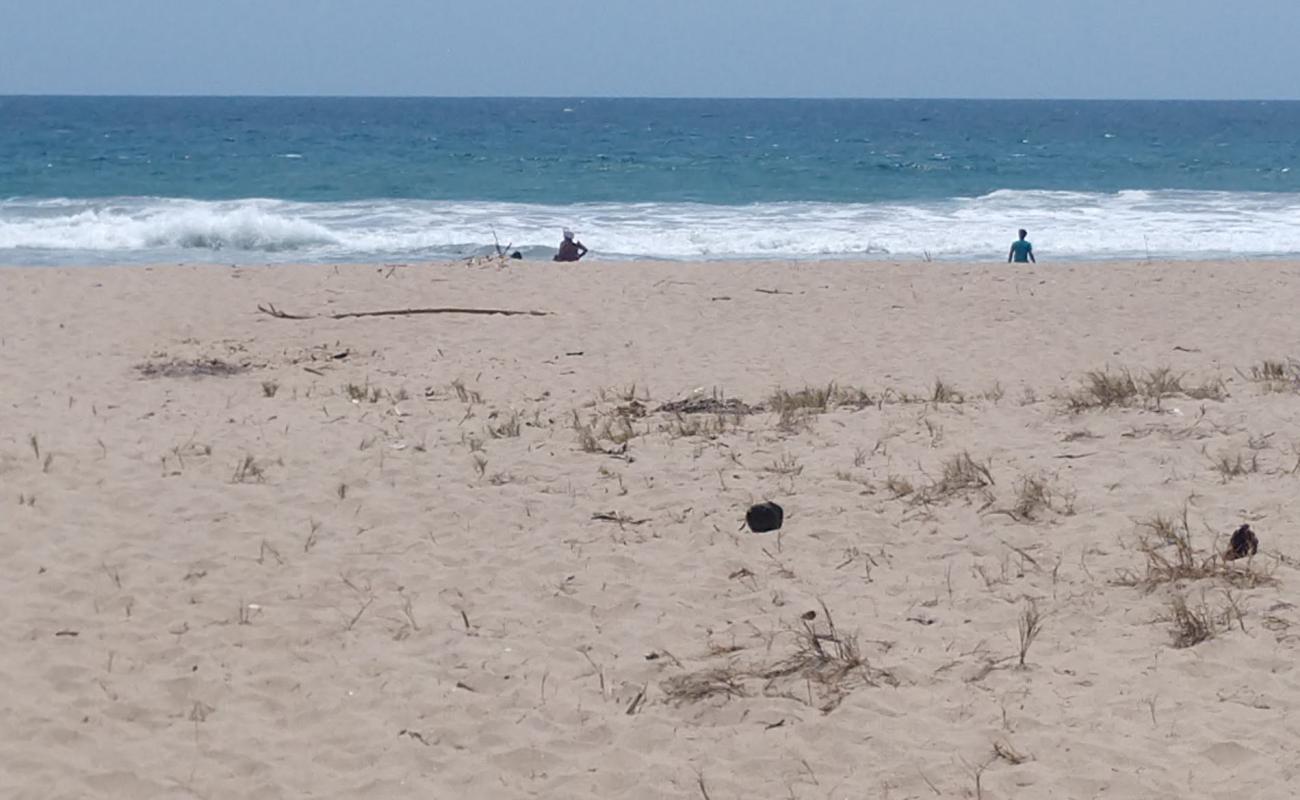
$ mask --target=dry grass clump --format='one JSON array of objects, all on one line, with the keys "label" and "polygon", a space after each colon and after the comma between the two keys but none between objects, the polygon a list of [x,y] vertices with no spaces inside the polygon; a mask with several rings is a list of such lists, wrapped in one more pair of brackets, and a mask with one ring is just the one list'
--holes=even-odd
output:
[{"label": "dry grass clump", "polygon": [[1233,478],[1255,473],[1259,470],[1258,456],[1257,452],[1251,454],[1248,461],[1244,456],[1239,452],[1234,455],[1223,453],[1212,459],[1212,467],[1221,477],[1225,484]]},{"label": "dry grass clump", "polygon": [[1251,587],[1274,584],[1273,576],[1254,570],[1252,558],[1241,568],[1227,561],[1217,552],[1204,557],[1198,556],[1194,547],[1188,519],[1188,510],[1185,505],[1180,518],[1157,514],[1138,523],[1139,528],[1150,533],[1139,534],[1138,549],[1145,557],[1145,571],[1142,575],[1126,570],[1120,573],[1118,582],[1123,585],[1135,586],[1149,592],[1161,585],[1185,581],[1217,579],[1236,587]]},{"label": "dry grass clump", "polygon": [[[820,631],[806,618],[797,634],[795,651],[786,658],[756,671],[756,676],[767,681],[764,694],[790,696],[800,699],[798,690],[803,689],[808,702],[826,714],[834,710],[853,689],[863,686],[898,685],[897,679],[887,670],[873,668],[861,652],[857,637],[841,633],[837,628],[828,609],[822,604],[826,630]],[[815,688],[818,697],[812,697]]]},{"label": "dry grass clump", "polygon": [[816,612],[806,612],[796,633],[795,651],[778,661],[745,666],[733,661],[721,666],[684,673],[661,682],[661,687],[670,702],[676,705],[718,697],[743,697],[749,695],[743,682],[755,679],[764,681],[763,695],[783,697],[806,703],[826,713],[833,711],[855,688],[884,685],[897,686],[899,682],[889,671],[872,667],[860,648],[858,637],[844,634],[838,630],[828,609],[822,603],[821,608],[825,625],[821,630],[813,622]]},{"label": "dry grass clump", "polygon": [[674,438],[686,438],[698,436],[715,437],[739,430],[743,427],[745,418],[743,414],[731,412],[718,412],[711,415],[686,415],[682,413],[675,413],[665,424],[661,424],[659,430]]},{"label": "dry grass clump", "polygon": [[1094,370],[1085,374],[1079,389],[1065,396],[1067,406],[1072,412],[1133,406],[1140,403],[1158,410],[1166,397],[1185,396],[1200,399],[1222,400],[1227,394],[1222,381],[1212,380],[1190,388],[1183,385],[1183,376],[1166,367],[1159,367],[1138,375],[1127,369],[1112,370]]},{"label": "dry grass clump", "polygon": [[[630,418],[617,412],[596,414],[584,422],[576,409],[572,415],[572,426],[575,432],[580,449],[585,452],[610,454],[624,451],[628,443],[638,435],[633,426]],[[601,442],[608,442],[616,449],[610,450]]]},{"label": "dry grass clump", "polygon": [[265,468],[255,460],[252,455],[246,455],[236,466],[230,482],[235,483],[248,483],[255,482],[260,483],[265,482]]},{"label": "dry grass clump", "polygon": [[660,430],[668,434],[673,438],[688,438],[707,434],[707,427],[704,421],[696,417],[688,417],[678,413],[667,423],[660,426]]},{"label": "dry grass clump", "polygon": [[804,469],[796,457],[788,453],[784,453],[771,464],[763,469],[768,472],[788,476],[796,476],[801,474]]},{"label": "dry grass clump", "polygon": [[1173,396],[1183,394],[1185,390],[1182,384],[1182,376],[1173,372],[1169,367],[1160,367],[1149,371],[1145,377],[1139,381],[1139,387],[1144,398],[1153,403],[1158,408],[1162,399]]},{"label": "dry grass clump", "polygon": [[787,406],[777,411],[777,429],[785,433],[795,433],[812,430],[814,415],[818,413],[792,406]]},{"label": "dry grass clump", "polygon": [[1169,622],[1173,648],[1185,648],[1192,647],[1230,629],[1234,621],[1245,632],[1244,614],[1234,596],[1227,591],[1225,606],[1216,610],[1211,607],[1203,595],[1198,605],[1189,605],[1183,594],[1174,594],[1169,601],[1169,612],[1165,620]]},{"label": "dry grass clump", "polygon": [[1006,514],[1019,522],[1037,522],[1045,512],[1055,512],[1071,517],[1075,512],[1076,493],[1072,490],[1063,490],[1058,487],[1054,487],[1047,477],[1040,475],[1023,475],[1016,484],[1015,503],[1009,508],[999,508],[989,512]]},{"label": "dry grass clump", "polygon": [[860,409],[879,404],[879,400],[873,397],[866,391],[860,388],[836,386],[836,395],[833,399],[833,405],[837,407],[847,407],[855,409]]},{"label": "dry grass clump", "polygon": [[1013,515],[1018,519],[1030,521],[1037,519],[1040,512],[1052,509],[1053,494],[1049,485],[1045,479],[1035,476],[1023,476],[1020,480],[1017,487],[1016,502],[1011,510]]},{"label": "dry grass clump", "polygon": [[791,697],[815,706],[825,714],[838,707],[854,688],[879,685],[877,678],[858,648],[856,637],[845,637],[832,640],[823,640],[824,634],[810,633],[802,637],[795,653],[760,672],[757,676],[767,681],[764,690],[766,694]]},{"label": "dry grass clump", "polygon": [[1027,601],[1018,621],[1019,643],[1019,657],[1018,666],[1023,669],[1026,665],[1025,661],[1028,650],[1043,628],[1043,622],[1036,603],[1032,599]]},{"label": "dry grass clump", "polygon": [[778,416],[777,428],[785,432],[796,432],[810,429],[813,417],[835,408],[848,407],[859,409],[879,404],[866,390],[853,387],[844,387],[832,382],[823,387],[808,387],[793,392],[779,387],[769,396],[765,408]]},{"label": "dry grass clump", "polygon": [[1199,607],[1189,607],[1184,596],[1180,594],[1171,598],[1169,607],[1170,611],[1171,634],[1174,648],[1185,648],[1194,646],[1213,637],[1221,626],[1216,621],[1203,599]]},{"label": "dry grass clump", "polygon": [[1096,408],[1104,409],[1119,406],[1128,406],[1135,402],[1139,396],[1138,386],[1131,373],[1126,370],[1113,373],[1107,369],[1090,371],[1084,375],[1081,389],[1065,397],[1070,410],[1075,412]]},{"label": "dry grass clump", "polygon": [[1238,371],[1242,376],[1254,383],[1261,384],[1266,391],[1275,392],[1300,391],[1300,361],[1289,358],[1285,360],[1265,360],[1250,367],[1248,372]]},{"label": "dry grass clump", "polygon": [[994,484],[988,464],[975,461],[966,450],[945,462],[938,488],[941,493],[951,493],[969,489],[983,488]]},{"label": "dry grass clump", "polygon": [[367,402],[373,404],[378,403],[384,394],[381,388],[372,386],[367,382],[360,385],[353,383],[346,384],[344,388],[346,394],[349,399],[356,403]]},{"label": "dry grass clump", "polygon": [[915,490],[911,482],[906,477],[895,475],[889,475],[885,484],[885,488],[893,494],[895,498],[899,498],[912,495]]},{"label": "dry grass clump", "polygon": [[1159,543],[1168,544],[1176,544],[1179,540],[1177,522],[1172,516],[1166,516],[1158,513],[1137,523],[1139,527],[1149,530]]},{"label": "dry grass clump", "polygon": [[932,404],[959,404],[964,402],[964,394],[951,385],[945,382],[940,378],[936,378],[935,382],[932,388],[930,400]]},{"label": "dry grass clump", "polygon": [[724,667],[716,667],[673,676],[661,682],[660,687],[671,704],[680,705],[690,702],[697,702],[719,696],[728,698],[746,696],[746,692],[742,683],[743,673],[732,663]]},{"label": "dry grass clump", "polygon": [[770,410],[779,415],[783,415],[788,411],[801,411],[813,413],[822,413],[827,411],[836,391],[835,383],[831,383],[824,387],[808,387],[792,392],[782,388],[775,390],[768,400],[767,405]]},{"label": "dry grass clump", "polygon": [[852,387],[844,387],[832,382],[823,387],[808,387],[792,392],[780,387],[768,397],[767,409],[779,415],[791,410],[815,413],[824,413],[832,408],[845,406],[859,408],[877,404],[875,400],[864,390]]},{"label": "dry grass clump", "polygon": [[982,490],[995,484],[989,464],[976,461],[966,450],[946,460],[943,465],[941,474],[939,479],[915,493],[915,502],[926,503],[944,500],[969,491]]},{"label": "dry grass clump", "polygon": [[450,382],[450,387],[460,402],[469,405],[475,405],[480,404],[484,401],[481,393],[475,390],[468,389],[462,380],[458,379]]},{"label": "dry grass clump", "polygon": [[1289,373],[1289,362],[1266,360],[1250,368],[1250,379],[1258,381],[1277,381],[1286,380]]}]

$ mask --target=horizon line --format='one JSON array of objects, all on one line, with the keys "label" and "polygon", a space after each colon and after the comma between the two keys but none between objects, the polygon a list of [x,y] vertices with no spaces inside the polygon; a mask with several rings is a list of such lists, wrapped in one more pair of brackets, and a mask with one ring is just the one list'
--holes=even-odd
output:
[{"label": "horizon line", "polygon": [[1090,97],[940,96],[936,95],[896,96],[810,95],[790,96],[768,95],[572,95],[550,94],[528,95],[496,94],[470,95],[366,94],[234,93],[64,93],[0,92],[0,98],[125,99],[333,99],[384,100],[536,100],[597,101],[620,100],[715,101],[804,101],[821,102],[844,101],[894,102],[1070,102],[1165,103],[1195,102],[1201,103],[1300,103],[1300,96],[1291,98],[1269,97],[1240,98],[1216,97]]}]

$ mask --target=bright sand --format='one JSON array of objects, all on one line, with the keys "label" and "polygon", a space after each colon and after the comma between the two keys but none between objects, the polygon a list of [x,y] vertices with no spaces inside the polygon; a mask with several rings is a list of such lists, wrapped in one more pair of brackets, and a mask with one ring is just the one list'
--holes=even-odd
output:
[{"label": "bright sand", "polygon": [[[495,266],[0,269],[0,795],[9,798],[865,798],[975,797],[996,798],[1291,798],[1299,792],[1296,531],[1300,518],[1300,396],[1289,381],[1250,381],[1251,366],[1299,354],[1300,265],[1277,263],[1002,265],[904,264],[515,264]],[[830,381],[868,393],[876,404],[731,419],[654,413],[662,403],[719,390],[749,403]],[[1089,370],[1130,368],[1138,379],[1168,365],[1192,388],[1222,378],[1226,399],[1138,398],[1132,406],[1070,412],[1066,402]],[[298,314],[438,306],[538,309],[551,316],[431,316],[289,320],[258,313],[259,302]],[[1161,514],[1180,530],[1186,508],[1197,576],[1149,584],[1143,536],[1159,558],[1177,558],[1148,523]],[[1168,619],[1175,594],[1209,618],[1210,640],[1177,649]],[[781,536],[738,530],[748,504],[768,498],[787,509]],[[1242,521],[1262,540],[1253,562],[1205,563]],[[232,376],[148,377],[139,370],[199,359],[249,367]],[[1020,668],[1018,624],[1033,603],[1044,621]],[[990,473],[966,486],[943,473],[964,452]],[[937,377],[964,395],[964,402],[931,402]],[[1042,481],[1046,506],[1024,492],[1025,478]]]}]

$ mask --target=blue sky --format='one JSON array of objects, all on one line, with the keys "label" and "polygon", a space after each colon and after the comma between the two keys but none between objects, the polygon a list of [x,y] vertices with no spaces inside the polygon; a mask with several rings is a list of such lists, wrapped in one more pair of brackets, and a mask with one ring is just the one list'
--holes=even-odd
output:
[{"label": "blue sky", "polygon": [[1300,98],[1300,1],[1288,0],[810,0],[0,0],[0,93],[143,94],[264,94],[859,97]]}]

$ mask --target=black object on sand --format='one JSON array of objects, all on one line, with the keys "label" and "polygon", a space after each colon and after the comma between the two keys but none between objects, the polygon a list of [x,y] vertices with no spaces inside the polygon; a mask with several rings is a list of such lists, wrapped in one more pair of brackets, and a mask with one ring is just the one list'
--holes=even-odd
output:
[{"label": "black object on sand", "polygon": [[1230,540],[1228,552],[1224,555],[1228,561],[1255,555],[1258,550],[1258,538],[1248,524],[1242,524],[1233,534]]},{"label": "black object on sand", "polygon": [[784,512],[781,506],[773,502],[766,502],[751,507],[746,514],[746,522],[751,531],[758,533],[763,533],[781,529],[783,522]]}]

